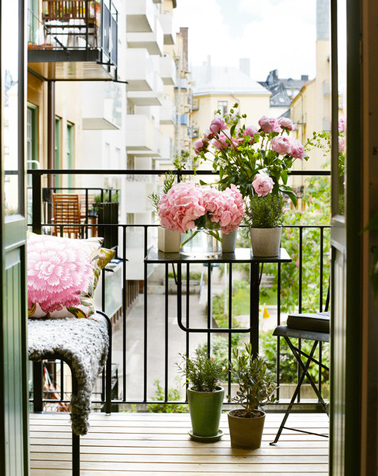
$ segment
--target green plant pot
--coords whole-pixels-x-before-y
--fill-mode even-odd
[[[242,448],[255,449],[260,448],[265,419],[265,413],[262,411],[258,411],[259,416],[251,418],[241,417],[236,414],[241,410],[233,410],[228,413],[229,428],[230,432],[231,446],[234,448]]]
[[[224,397],[224,388],[219,387],[213,392],[200,392],[187,388],[187,394],[192,425],[193,435],[201,437],[213,437],[219,435],[219,425],[221,414]]]

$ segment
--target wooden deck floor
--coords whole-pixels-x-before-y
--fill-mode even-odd
[[[222,415],[221,427],[225,433],[221,441],[213,444],[203,444],[190,441],[187,433],[190,428],[189,414],[156,414],[118,413],[111,416],[97,413],[91,415],[91,429],[88,435],[81,439],[81,476],[155,476],[222,475],[249,474],[265,476],[315,476],[328,474],[328,439],[319,437],[286,431],[275,448],[270,446],[282,418],[282,414],[268,414],[266,419],[262,448],[252,451],[231,449],[226,415]],[[31,446],[31,476],[71,476],[71,435],[68,414],[32,414],[30,418]],[[297,414],[289,417],[289,424],[308,431],[328,432],[328,419],[326,415],[312,414]]]

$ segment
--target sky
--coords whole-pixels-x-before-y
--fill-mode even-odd
[[[256,80],[265,80],[270,70],[278,69],[280,77],[300,78],[301,74],[308,74],[312,79],[315,75],[316,8],[316,0],[177,0],[177,7],[175,11],[175,22],[177,27],[189,27],[189,56],[191,66],[201,65],[211,55],[212,66],[239,66],[239,58],[251,58],[251,77]]]

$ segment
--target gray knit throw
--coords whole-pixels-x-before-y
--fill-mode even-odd
[[[39,361],[50,358],[58,353],[70,366],[77,380],[78,386],[77,395],[72,395],[71,402],[71,419],[73,432],[78,435],[85,435],[89,428],[89,416],[91,408],[91,396],[97,377],[101,372],[106,361],[109,343],[107,324],[104,317],[99,316],[99,320],[69,318],[59,319],[29,319],[28,332],[28,351],[29,359],[33,361]]]

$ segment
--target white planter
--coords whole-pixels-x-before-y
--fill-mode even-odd
[[[172,231],[164,228],[165,227],[158,227],[158,247],[159,251],[166,253],[178,253],[180,250],[180,232],[176,231]]]
[[[282,228],[278,227],[276,228],[250,228],[251,245],[252,249],[253,256],[260,257],[274,257],[278,256],[280,251],[281,234]]]
[[[236,242],[237,236],[237,230],[236,230],[228,234],[226,234],[222,233],[222,253],[234,253],[235,251]]]

